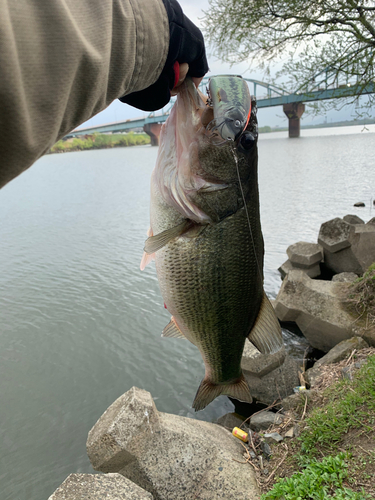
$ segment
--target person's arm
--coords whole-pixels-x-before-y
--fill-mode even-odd
[[[157,81],[165,65],[169,49],[169,20],[162,0],[40,0],[32,2],[13,0],[0,4],[0,188],[29,167],[57,141],[73,129],[107,107],[116,98],[149,87]]]

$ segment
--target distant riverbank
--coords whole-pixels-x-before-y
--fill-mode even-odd
[[[100,149],[120,147],[136,146],[150,144],[150,136],[144,133],[139,134],[139,133],[130,132],[126,134],[96,134],[98,133],[58,141],[49,151],[50,154],[57,153],[62,153],[76,151],[81,151],[93,149]]]

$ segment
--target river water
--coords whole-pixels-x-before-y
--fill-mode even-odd
[[[204,371],[202,360],[195,346],[177,339],[160,339],[160,333],[169,320],[158,287],[153,264],[140,273],[139,266],[149,221],[149,181],[158,149],[146,146],[46,156],[0,191],[0,500],[44,500],[73,472],[92,472],[85,450],[86,435],[94,423],[114,400],[135,385],[151,392],[159,410],[210,421],[233,409],[229,400],[222,396],[197,415],[190,407]],[[322,222],[351,213],[368,220],[375,215],[372,204],[375,193],[375,125],[370,126],[304,130],[300,139],[289,140],[284,132],[265,134],[259,140],[259,176],[262,223],[266,249],[265,264],[265,289],[269,296],[275,297],[281,284],[277,269],[286,258],[286,246],[301,240],[315,242]],[[364,201],[367,208],[353,208],[356,201]],[[289,344],[295,342],[288,332],[283,332]]]

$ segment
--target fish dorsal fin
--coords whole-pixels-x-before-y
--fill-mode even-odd
[[[179,236],[185,232],[193,223],[189,220],[184,220],[183,222],[156,235],[150,237],[146,240],[144,250],[148,254],[152,254],[159,250],[167,244],[173,239]]]
[[[252,398],[249,387],[242,373],[241,376],[237,379],[228,384],[216,384],[210,381],[210,380],[207,376],[202,380],[195,397],[193,404],[193,408],[198,411],[203,409],[217,397],[221,395],[226,395],[234,398],[240,401],[251,403],[253,399]]]
[[[283,345],[283,342],[281,332],[281,328],[272,305],[264,291],[263,293],[263,297],[258,316],[248,338],[262,354],[271,354],[280,350]]]
[[[163,337],[167,337],[177,339],[186,339],[185,335],[182,332],[178,327],[176,322],[173,316],[168,324],[164,329],[162,334],[160,335]]]

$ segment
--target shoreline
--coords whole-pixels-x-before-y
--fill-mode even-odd
[[[151,144],[151,138],[145,133],[138,133],[130,132],[126,134],[98,134],[96,133],[68,139],[64,140],[62,139],[54,144],[46,154],[53,154],[100,149],[107,149],[121,147],[126,147],[146,145]]]

